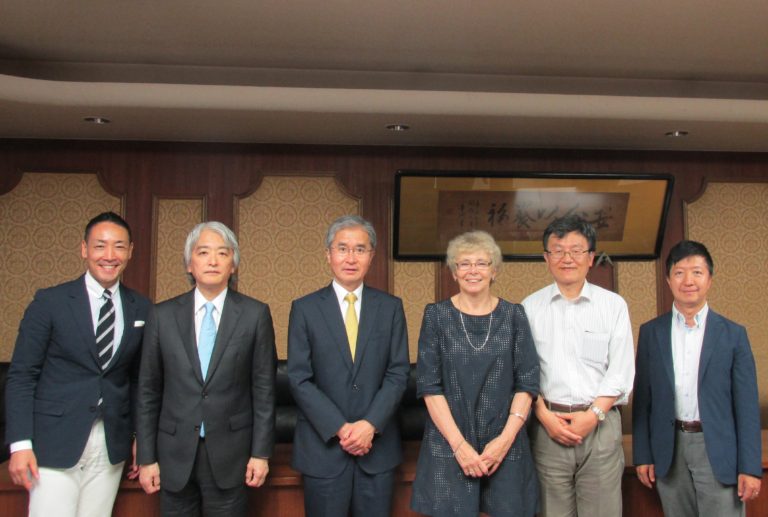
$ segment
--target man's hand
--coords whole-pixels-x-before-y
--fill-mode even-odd
[[[261,487],[265,482],[269,469],[268,460],[261,458],[251,457],[247,465],[245,476],[245,484],[251,487]]]
[[[160,470],[158,462],[148,465],[141,465],[139,468],[139,482],[146,494],[152,494],[160,490]]]
[[[39,480],[39,472],[35,454],[30,448],[12,453],[9,463],[9,471],[11,479],[14,484],[22,486],[28,491],[32,489],[33,480]]]
[[[761,485],[761,479],[747,474],[738,474],[738,497],[745,503],[750,500],[755,499],[758,497]]]
[[[536,407],[536,416],[547,432],[550,438],[564,446],[574,446],[582,443],[582,436],[574,431],[571,427],[569,419],[566,418],[566,414],[555,413],[543,407]]]
[[[597,416],[591,410],[579,411],[572,413],[566,413],[558,415],[569,424],[569,430],[582,438],[584,438],[594,431],[598,424]]]
[[[367,454],[371,450],[373,437],[375,433],[375,428],[367,420],[360,420],[353,423],[347,423],[341,428],[337,434],[340,440],[340,445],[344,451],[352,455],[359,456]]]
[[[656,480],[655,475],[655,468],[653,464],[647,465],[640,465],[636,466],[636,473],[639,480],[642,484],[648,488],[652,489],[654,484]]]
[[[134,438],[132,442],[132,461],[129,467],[128,471],[126,475],[127,479],[134,480],[138,478],[139,474],[139,468],[136,462],[136,452],[137,448],[136,439]]]

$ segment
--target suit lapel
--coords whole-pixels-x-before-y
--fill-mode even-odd
[[[123,353],[129,340],[129,336],[133,331],[133,323],[136,317],[136,310],[134,302],[134,298],[121,283],[119,286],[119,293],[122,310],[123,320],[123,331],[120,343],[116,350],[114,355],[107,366],[107,370],[111,369],[114,365],[118,363],[120,357]]]
[[[223,307],[215,342],[207,374],[206,382],[210,381],[214,374],[216,369],[220,362],[225,350],[228,345],[239,320],[242,311],[238,294],[230,288],[227,293]]]
[[[98,353],[96,347],[96,339],[91,311],[89,295],[85,283],[85,275],[73,283],[69,293],[71,301],[70,308],[72,312],[72,316],[81,334],[83,343],[87,343],[89,351],[93,358],[95,364],[98,368]]]
[[[180,339],[197,378],[202,385],[203,383],[202,373],[197,348],[194,315],[194,289],[178,299],[178,304],[175,310],[175,314],[178,331],[179,340]]]
[[[381,300],[376,292],[364,286],[363,288],[361,304],[361,312],[353,374],[353,378],[356,375],[366,351],[368,342],[373,330]]]
[[[353,364],[344,322],[336,295],[331,284],[319,293],[321,300],[319,305],[319,309],[327,326],[331,339],[335,344],[339,353],[342,357],[344,363],[350,371],[353,369]],[[358,343],[361,341],[358,336]]]
[[[723,329],[723,322],[721,317],[710,309],[707,316],[706,325],[702,345],[698,376],[698,385],[701,386],[705,371],[716,349],[716,345],[719,336]]]
[[[656,339],[655,340],[659,349],[659,355],[671,387],[674,390],[675,383],[671,336],[672,330],[672,312],[669,312],[659,319],[657,324],[654,330]]]

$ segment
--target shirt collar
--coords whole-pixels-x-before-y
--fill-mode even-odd
[[[90,271],[86,271],[85,276],[85,281],[86,287],[88,291],[93,297],[98,298],[102,298],[105,288],[91,275]],[[117,283],[106,289],[111,292],[113,299],[119,288],[119,281],[115,282]]]
[[[204,296],[199,290],[198,288],[195,288],[194,293],[194,302],[195,314],[204,307],[205,304],[209,301]],[[216,310],[220,314],[222,314],[223,307],[226,296],[229,288],[225,288],[223,291],[212,300],[209,300],[213,303]]]
[[[672,306],[672,311],[673,319],[679,324],[688,329],[697,329],[701,328],[706,319],[708,312],[708,303],[705,302],[704,306],[694,315],[695,327],[688,327],[685,323],[685,317],[677,308],[673,302]]]
[[[348,291],[343,287],[334,279],[332,283],[333,288],[337,298],[340,304],[345,301],[345,297],[350,291]],[[355,290],[351,291],[357,298],[358,302],[361,299],[363,288],[363,283],[361,283]]]
[[[581,291],[577,297],[573,299],[566,299],[562,294],[556,282],[550,284],[549,299],[551,302],[560,299],[572,302],[576,302],[583,299],[588,301],[592,299],[593,295],[593,287],[586,279],[582,287]]]

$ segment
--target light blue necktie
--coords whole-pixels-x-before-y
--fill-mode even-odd
[[[214,304],[208,301],[204,306],[206,311],[202,323],[198,340],[198,351],[202,374],[204,381],[206,377],[216,337],[217,330],[213,316]],[[205,437],[204,424],[201,423],[200,436]]]

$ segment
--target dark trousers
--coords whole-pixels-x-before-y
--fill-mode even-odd
[[[394,469],[378,474],[366,474],[354,461],[349,463],[341,475],[335,478],[319,478],[303,475],[305,512],[307,517],[390,517],[394,484]]]
[[[221,489],[217,486],[212,473],[204,440],[199,441],[192,473],[186,486],[178,492],[172,492],[161,488],[160,500],[161,504],[161,514],[165,517],[247,517],[247,487],[245,483],[245,471],[243,475],[243,484],[231,489]],[[162,468],[160,475],[162,487]]]

